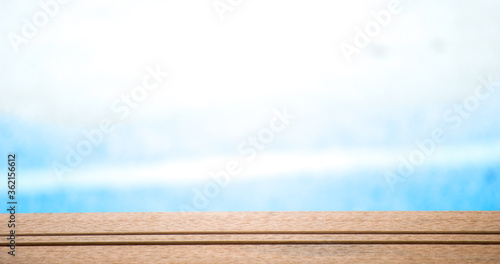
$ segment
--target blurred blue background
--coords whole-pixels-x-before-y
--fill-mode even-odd
[[[7,175],[7,153],[16,153],[18,213],[62,212],[241,211],[406,210],[500,210],[500,36],[498,32],[500,1],[399,1],[401,13],[391,15],[390,22],[348,61],[340,46],[341,42],[355,45],[356,31],[375,19],[371,12],[383,12],[390,1],[272,1],[244,1],[221,20],[210,1],[158,1],[128,2],[108,1],[70,1],[65,4],[46,0],[50,13],[37,2],[2,2],[0,7],[0,72],[0,150],[5,159],[0,168]],[[114,131],[108,133],[101,131],[102,122],[108,122]],[[144,79],[159,87],[151,90],[144,88]],[[7,202],[7,179],[0,189]],[[35,30],[32,36],[25,36],[31,22]]]

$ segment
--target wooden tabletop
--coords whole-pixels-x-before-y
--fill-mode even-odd
[[[0,221],[1,244],[0,263],[339,263],[343,262],[356,263],[392,262],[415,263],[500,263],[500,212],[172,212],[168,213],[68,213],[46,214],[16,214],[16,257],[8,255],[9,231],[7,225],[9,214],[1,214]]]

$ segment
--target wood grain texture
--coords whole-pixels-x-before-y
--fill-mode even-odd
[[[183,213],[108,213],[16,214],[16,258],[8,255],[7,239],[1,239],[0,263],[290,263],[375,262],[386,263],[391,262],[500,263],[500,212],[205,212]],[[0,233],[6,238],[8,230],[6,225],[0,225]],[[0,214],[0,221],[7,223],[8,214]]]
[[[478,212],[176,212],[154,213],[81,213],[35,214],[16,214],[19,225],[19,230],[23,235],[74,234],[173,234],[211,233],[215,234],[224,233],[314,233],[322,234],[335,233],[433,233],[470,233],[474,234],[485,233],[500,234],[500,212],[482,211]],[[7,234],[6,226],[2,226],[0,234]],[[3,213],[1,219],[6,223],[8,215]]]
[[[17,257],[11,257],[3,252],[0,256],[0,263],[155,263],[500,263],[500,245],[495,245],[181,245],[177,246],[58,246],[20,247]]]

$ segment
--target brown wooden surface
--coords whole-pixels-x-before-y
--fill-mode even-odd
[[[346,262],[364,263],[368,262],[461,263],[500,263],[500,212],[206,212],[207,213],[96,213],[74,214],[16,214],[16,258],[7,254],[7,214],[0,214],[0,234],[4,237],[0,242],[3,249],[0,253],[0,263],[239,263],[301,263],[312,262],[319,263]]]

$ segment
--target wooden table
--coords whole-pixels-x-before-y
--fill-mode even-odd
[[[73,213],[41,214],[16,214],[16,257],[8,255],[8,214],[1,214],[0,227],[2,248],[0,263],[313,263],[336,263],[340,262],[359,263],[387,262],[444,263],[500,263],[500,212],[181,212],[167,213]]]

